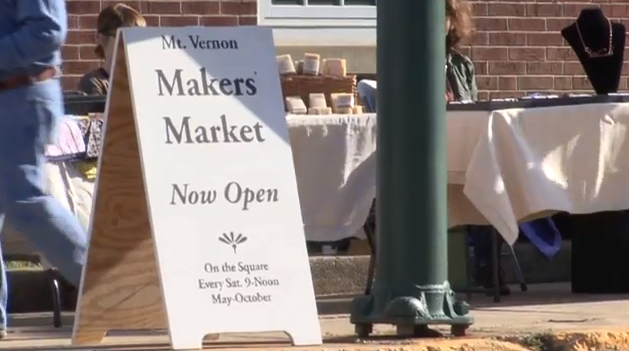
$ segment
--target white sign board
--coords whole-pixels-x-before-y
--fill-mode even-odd
[[[285,117],[272,33],[269,28],[257,27],[209,28],[188,27],[184,28],[131,28],[122,30],[126,51],[129,80],[151,223],[172,346],[176,349],[200,348],[203,336],[210,333],[286,331],[296,345],[312,345],[322,343],[306,247],[290,142]]]

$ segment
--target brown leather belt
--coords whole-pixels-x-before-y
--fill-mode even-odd
[[[35,83],[42,82],[55,77],[57,74],[57,69],[54,67],[50,67],[45,69],[39,73],[35,75],[23,75],[15,76],[6,80],[0,82],[0,92],[15,89],[24,86],[31,85]]]

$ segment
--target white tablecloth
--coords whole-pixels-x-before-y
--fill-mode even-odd
[[[447,117],[448,216],[450,226],[465,224],[492,224],[509,243],[514,243],[518,234],[518,222],[549,215],[558,211],[582,213],[629,209],[629,152],[629,142],[625,142],[629,121],[629,103],[610,103],[542,108],[500,110],[492,112],[448,112]],[[365,217],[349,219],[348,213],[363,214],[375,192],[375,153],[367,156],[365,148],[357,148],[346,135],[329,136],[326,145],[335,145],[332,151],[317,152],[314,140],[306,142],[291,130],[291,135],[304,216],[311,228],[328,227],[323,231],[307,231],[307,238],[317,240],[333,240],[360,228]],[[318,154],[317,160],[329,158],[337,160],[315,173],[327,178],[330,173],[343,174],[336,182],[322,182],[310,173],[308,178],[303,176],[305,170],[315,168],[304,166],[307,155]],[[375,128],[375,115],[351,116],[352,134],[371,133]],[[363,159],[363,163],[339,161],[333,150],[357,149],[356,161]],[[325,117],[308,121],[302,117],[292,117],[288,120],[302,118],[303,123],[322,124]],[[314,192],[329,193],[318,201],[309,200]],[[298,140],[302,143],[301,147],[295,147]],[[375,145],[370,146],[375,152]]]
[[[629,209],[629,151],[625,136],[629,122],[629,104],[592,104],[549,108],[515,109],[486,112],[449,112],[447,116],[448,217],[450,226],[462,224],[493,224],[510,244],[517,238],[517,222],[557,211],[584,213],[612,210]],[[363,234],[361,229],[375,193],[376,161],[376,115],[367,114],[347,116],[287,116],[307,241],[333,241]],[[74,209],[81,222],[87,228],[92,201],[93,182],[83,180],[72,168],[48,165],[48,182],[51,193],[69,208]],[[10,234],[2,242],[12,241]]]
[[[375,115],[357,115],[349,116],[335,115],[333,116],[289,116],[287,120],[289,129],[306,238],[311,241],[334,241],[353,236],[364,235],[361,228],[368,214],[371,203],[375,195],[375,158],[366,160],[375,150],[376,126]]]
[[[495,111],[490,114],[467,167],[464,192],[480,213],[510,242],[516,241],[518,230],[517,221],[560,211],[580,214],[629,209],[629,141],[626,136],[629,123],[629,103],[608,103],[546,108],[514,109]]]

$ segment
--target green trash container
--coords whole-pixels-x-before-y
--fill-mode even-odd
[[[454,291],[466,289],[468,288],[469,260],[469,252],[467,235],[465,231],[465,227],[462,226],[453,228],[448,231],[448,279],[452,288]]]

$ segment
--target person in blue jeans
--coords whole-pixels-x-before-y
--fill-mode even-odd
[[[444,0],[446,11],[446,60],[445,64],[446,78],[446,84],[445,101],[477,101],[477,88],[473,62],[466,56],[457,50],[458,44],[472,33],[471,10],[468,2],[463,0]],[[493,287],[492,252],[492,226],[465,226],[471,240],[474,252],[474,279],[476,283],[487,288]],[[372,80],[361,80],[357,85],[358,94],[365,105],[366,111],[373,113],[377,111],[377,82]],[[509,289],[504,283],[501,271],[499,278],[501,289],[501,294],[510,294]],[[504,242],[499,236],[499,246]]]
[[[79,286],[87,248],[87,236],[75,217],[44,191],[44,148],[54,138],[57,125],[63,115],[63,99],[59,76],[61,61],[60,50],[67,33],[67,15],[64,0],[0,0],[0,229],[6,216],[12,227],[32,242],[72,285]],[[4,262],[0,262],[0,339],[7,336],[7,282]]]

